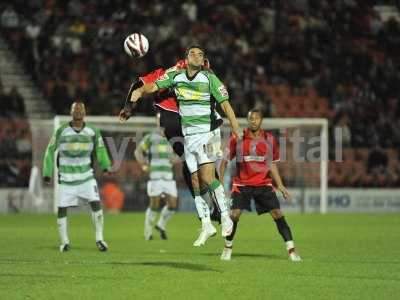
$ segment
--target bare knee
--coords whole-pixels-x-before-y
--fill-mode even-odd
[[[157,197],[152,197],[151,199],[150,197],[150,202],[149,206],[151,210],[157,210],[159,207],[159,198]]]
[[[199,189],[200,187],[199,179],[198,176],[198,172],[193,173],[191,175],[191,179],[192,185],[194,189]]]
[[[230,216],[232,220],[237,222],[238,221],[239,221],[241,214],[241,210],[239,209],[235,209],[231,211]]]
[[[283,217],[283,214],[281,210],[279,209],[272,209],[270,213],[273,219],[275,220],[280,218]]]
[[[168,209],[173,210],[175,210],[177,207],[177,198],[173,197],[170,197],[167,202],[167,205]]]

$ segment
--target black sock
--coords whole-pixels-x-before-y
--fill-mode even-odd
[[[278,230],[285,242],[292,240],[293,240],[292,235],[290,228],[287,223],[284,216],[281,217],[281,218],[274,220],[276,222],[277,228]]]
[[[228,237],[227,235],[226,240],[231,241],[232,241],[235,235],[238,223],[238,221],[234,221],[233,219],[233,225],[232,232]]]

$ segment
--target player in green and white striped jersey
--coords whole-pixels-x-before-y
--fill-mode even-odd
[[[144,136],[138,145],[135,151],[135,156],[144,171],[149,173],[149,180],[147,184],[147,192],[150,199],[150,204],[146,211],[144,236],[147,241],[153,239],[152,232],[152,224],[155,219],[157,210],[159,209],[161,197],[164,195],[166,199],[166,203],[162,210],[158,221],[155,227],[159,232],[162,239],[167,239],[166,228],[166,224],[173,214],[177,206],[177,191],[176,182],[173,178],[173,162],[177,159],[169,142],[164,135],[163,131],[160,127],[160,114],[157,112],[157,126],[156,130]]]
[[[93,155],[95,154],[103,172],[110,172],[111,168],[111,163],[100,133],[98,129],[84,122],[84,118],[86,113],[84,103],[77,101],[72,104],[71,109],[72,121],[62,125],[56,130],[50,141],[45,154],[43,166],[43,175],[45,183],[49,183],[54,171],[55,156],[57,155],[58,179],[59,184],[58,195],[58,217],[57,221],[59,234],[61,239],[60,251],[63,252],[70,250],[70,243],[67,231],[67,207],[78,206],[78,199],[89,201],[91,208],[91,215],[96,233],[96,245],[100,251],[106,251],[108,247],[103,238],[103,212],[100,205],[100,200],[97,183],[94,177],[93,164]]]
[[[235,115],[228,101],[229,97],[226,88],[214,73],[209,69],[203,68],[205,56],[204,50],[199,46],[195,45],[188,48],[186,53],[187,65],[186,69],[171,68],[154,83],[145,84],[132,92],[131,101],[136,103],[143,94],[153,93],[162,88],[173,88],[178,100],[185,146],[185,159],[192,174],[192,182],[196,197],[200,198],[200,182],[208,188],[211,196],[221,212],[222,237],[228,236],[232,230],[232,222],[229,216],[229,210],[225,201],[225,194],[222,185],[215,177],[215,163],[220,145],[220,137],[219,130],[213,130],[212,108],[213,110],[212,96],[216,99],[229,120],[233,135],[238,135],[240,131]],[[204,219],[202,221],[202,232],[193,245],[198,246],[204,244],[208,237],[215,234],[216,230],[209,220]]]

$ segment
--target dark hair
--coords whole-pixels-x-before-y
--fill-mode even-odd
[[[259,108],[254,108],[250,110],[249,109],[248,116],[252,113],[258,113],[261,117],[262,119],[263,117],[263,113],[261,109]]]
[[[189,53],[190,50],[194,48],[198,48],[199,49],[203,52],[204,56],[206,56],[205,49],[201,46],[197,44],[194,44],[190,45],[190,46],[186,48],[185,53],[185,57],[187,57]]]

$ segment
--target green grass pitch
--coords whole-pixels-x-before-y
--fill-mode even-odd
[[[146,243],[142,238],[144,213],[105,215],[105,236],[111,250],[101,254],[95,247],[93,230],[88,214],[69,214],[69,228],[72,250],[66,254],[58,252],[58,237],[54,215],[0,215],[0,299],[191,299],[400,299],[400,218],[399,214],[353,215],[286,215],[293,232],[297,248],[303,259],[301,263],[289,262],[282,242],[270,217],[245,214],[240,221],[235,243],[232,261],[223,262],[218,259],[224,243],[219,235],[210,239],[203,248],[195,248],[191,245],[198,233],[199,224],[194,214],[178,213],[170,220],[168,231],[170,239],[162,242],[154,231],[155,240]]]

